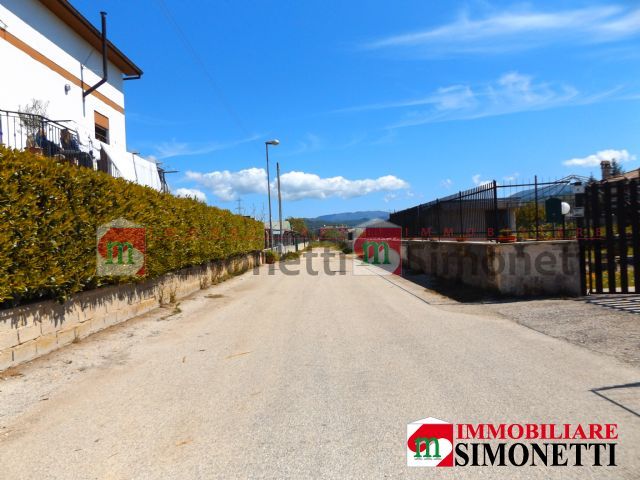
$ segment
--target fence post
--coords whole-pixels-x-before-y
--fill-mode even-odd
[[[535,204],[535,213],[536,235],[536,240],[539,240],[539,214],[538,193],[538,181],[537,174],[534,178]]]
[[[441,233],[440,216],[440,204],[439,199],[436,199],[436,222],[438,234],[438,240],[440,240]]]
[[[634,277],[635,293],[639,293],[640,285],[640,219],[638,213],[640,206],[638,200],[638,190],[639,186],[637,180],[632,180],[630,187],[630,217],[632,228],[633,260]]]
[[[493,229],[494,237],[497,243],[498,233],[498,203],[497,186],[497,182],[493,179],[493,199],[494,217],[493,221],[494,221]]]
[[[462,197],[462,193],[463,192],[459,191],[459,221],[460,231],[459,236],[462,237],[464,236],[463,217]]]

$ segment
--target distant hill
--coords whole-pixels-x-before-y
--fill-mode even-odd
[[[381,211],[360,211],[356,212],[346,212],[319,216],[314,218],[306,218],[305,221],[309,229],[316,231],[321,227],[327,225],[337,225],[356,226],[369,220],[377,218],[386,220],[389,216],[389,212]]]
[[[389,217],[389,212],[381,211],[359,211],[355,212],[348,212],[325,215],[319,216],[311,220],[315,220],[329,222],[350,222],[355,220],[379,218],[386,219]]]

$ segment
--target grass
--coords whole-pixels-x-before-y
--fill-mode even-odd
[[[300,252],[288,252],[281,256],[280,261],[296,260],[299,259],[300,255]]]
[[[309,251],[313,248],[329,248],[338,250],[342,249],[340,243],[336,242],[328,241],[314,241],[310,243],[310,244],[307,248]]]

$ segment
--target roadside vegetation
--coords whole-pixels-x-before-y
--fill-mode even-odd
[[[176,197],[86,168],[81,168],[30,153],[0,147],[0,304],[1,308],[41,299],[64,300],[73,293],[98,287],[104,284],[128,282],[155,277],[184,268],[261,250],[263,242],[263,227],[261,223],[191,199]],[[145,272],[143,277],[97,277],[96,272],[96,236],[98,227],[121,217],[144,227],[145,245]]]
[[[320,241],[313,241],[305,248],[306,252],[316,248],[327,248],[341,251],[342,253],[347,254],[353,253],[352,247],[350,242],[342,241],[331,241],[324,240]]]

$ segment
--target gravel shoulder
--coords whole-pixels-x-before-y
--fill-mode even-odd
[[[515,322],[536,331],[614,358],[636,367],[640,367],[640,315],[593,304],[587,301],[588,297],[573,298],[516,299],[491,296],[463,286],[442,285],[425,275],[410,273],[404,277],[423,287],[432,304],[436,304],[444,310],[498,316]]]

